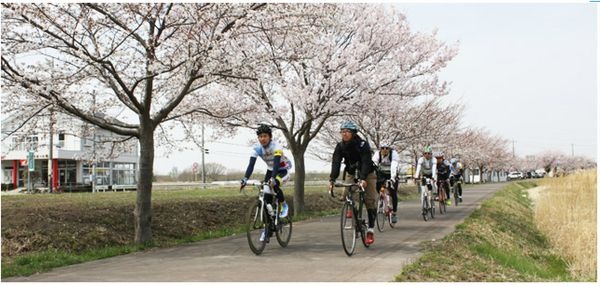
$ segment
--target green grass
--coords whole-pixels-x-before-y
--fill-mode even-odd
[[[159,242],[155,242],[143,245],[137,244],[132,244],[116,246],[110,246],[86,250],[81,252],[77,252],[55,249],[21,255],[7,261],[3,258],[2,265],[2,278],[17,276],[27,276],[48,271],[55,268],[80,263],[131,253],[157,247],[171,247],[182,244],[196,242],[208,239],[217,238],[241,234],[245,232],[245,227],[242,223],[234,226],[208,231],[193,235],[188,235],[178,238]],[[305,220],[328,215],[337,214],[340,210],[335,210],[311,212],[292,218],[294,222]]]
[[[487,200],[462,223],[457,226],[455,231],[441,240],[423,244],[424,254],[414,263],[405,267],[395,280],[400,281],[499,281],[508,282],[517,281],[521,282],[540,281],[575,281],[569,274],[566,261],[551,250],[548,240],[536,227],[530,201],[523,190],[534,187],[535,183],[526,181],[509,185],[499,192],[491,199]]]
[[[257,194],[252,190],[247,196],[240,194],[238,187],[222,187],[213,189],[206,189],[171,191],[153,191],[153,219],[152,223],[153,239],[152,243],[144,245],[133,244],[133,210],[135,202],[135,192],[43,194],[16,196],[2,196],[2,278],[14,276],[26,276],[36,273],[45,272],[53,268],[105,258],[158,247],[171,247],[181,244],[244,233],[243,219],[249,203],[255,199]],[[306,212],[300,216],[294,216],[294,222],[329,215],[339,214],[340,204],[328,200],[325,186],[307,186],[305,190],[305,202]],[[293,206],[293,189],[289,187],[284,190],[289,205]],[[409,191],[402,198],[411,195]]]
[[[17,257],[9,264],[5,266],[3,260],[2,273],[2,278],[17,276],[28,276],[35,273],[45,272],[57,267],[80,263],[129,253],[146,249],[153,245],[122,245],[89,250],[81,253],[74,253],[61,250],[48,250],[37,253],[33,253]]]

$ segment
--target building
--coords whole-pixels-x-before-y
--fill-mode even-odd
[[[125,151],[116,153],[112,143],[104,143],[116,139],[123,139],[123,137],[109,131],[87,124],[80,120],[61,113],[55,113],[54,117],[53,132],[50,132],[50,120],[48,116],[36,118],[37,126],[43,126],[48,128],[35,127],[28,130],[13,132],[22,122],[12,116],[2,121],[1,178],[3,188],[12,189],[27,186],[28,174],[33,187],[40,188],[48,187],[50,181],[54,190],[60,189],[65,190],[80,186],[91,186],[94,170],[97,189],[107,189],[125,185],[130,186],[135,185],[137,181],[138,152],[137,141],[131,140],[127,141]],[[33,151],[34,165],[34,170],[29,172],[27,159],[29,150]],[[48,148],[52,144],[52,153]],[[48,160],[51,152],[52,158]]]

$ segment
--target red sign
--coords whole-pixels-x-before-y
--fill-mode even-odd
[[[27,160],[20,160],[20,166],[27,166],[28,164]]]

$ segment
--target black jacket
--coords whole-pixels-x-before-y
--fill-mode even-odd
[[[330,181],[334,181],[338,178],[343,158],[345,166],[345,170],[347,174],[354,175],[356,169],[359,168],[359,179],[365,180],[368,175],[375,170],[375,166],[372,160],[372,155],[370,147],[367,141],[364,140],[357,135],[354,135],[353,139],[347,143],[342,141],[337,144],[333,153],[332,166],[330,177]]]
[[[450,166],[443,163],[437,165],[437,176],[438,180],[445,180],[449,178],[450,176]]]

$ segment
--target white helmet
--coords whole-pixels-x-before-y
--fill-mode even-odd
[[[444,153],[442,151],[438,151],[434,153],[434,157],[437,158],[441,158],[439,157],[443,158],[444,157]]]
[[[391,149],[392,146],[391,146],[390,142],[386,141],[382,141],[380,144],[380,149],[382,148],[386,148]]]
[[[455,158],[452,158],[450,162],[452,163],[450,164],[454,164],[458,162],[459,161]]]

